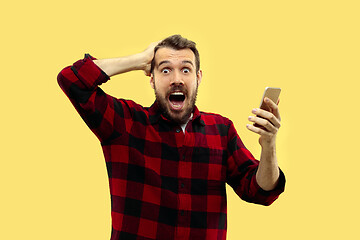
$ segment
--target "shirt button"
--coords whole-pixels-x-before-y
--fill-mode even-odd
[[[183,158],[184,161],[186,158],[186,156],[184,154],[182,158]]]
[[[180,129],[176,129],[176,131],[178,134],[181,130]]]
[[[184,210],[183,210],[180,212],[181,216],[184,216],[185,214]]]
[[[180,187],[181,185],[181,188],[183,188],[185,187],[184,183],[181,183]]]

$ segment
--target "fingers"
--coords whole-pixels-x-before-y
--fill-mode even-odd
[[[151,67],[150,64],[147,64],[144,70],[143,71],[146,76],[150,76],[151,75],[150,70]]]
[[[148,50],[152,50],[163,40],[158,40],[160,41],[153,42],[149,44],[149,45],[145,51]]]
[[[149,45],[146,49],[145,51],[148,51],[149,53],[153,53],[154,49],[162,40],[154,42],[153,42],[150,44]]]
[[[260,117],[254,116],[249,116],[248,120],[254,123],[254,127],[264,130],[267,132],[275,134],[278,130],[280,126],[280,124],[278,123],[274,124],[268,120]]]
[[[270,112],[262,109],[256,108],[252,110],[252,113],[256,115],[257,116],[249,116],[248,120],[254,124],[248,124],[247,127],[249,130],[263,136],[271,137],[276,135],[281,125],[280,122],[280,117],[279,110],[277,104],[276,104],[268,98],[263,99],[268,106],[269,106],[270,110]]]
[[[158,41],[156,42],[152,42],[142,53],[142,54],[145,58],[145,62],[148,64],[150,64],[154,56],[154,48],[162,41]]]
[[[267,129],[272,129],[271,126],[273,126],[276,128],[280,128],[281,124],[280,123],[280,119],[273,114],[273,113],[260,109],[256,109],[258,108],[252,110],[252,113],[256,115],[256,117],[251,117],[251,121],[260,125],[266,128]],[[280,117],[279,113],[278,116]]]
[[[267,105],[270,109],[270,112],[274,114],[275,117],[279,119],[279,121],[281,121],[278,105],[280,100],[279,98],[276,104],[270,99],[266,97],[264,100]]]
[[[273,133],[269,132],[268,131],[258,127],[255,127],[255,126],[251,124],[247,124],[246,127],[251,131],[260,135],[270,137],[275,135],[277,133]]]

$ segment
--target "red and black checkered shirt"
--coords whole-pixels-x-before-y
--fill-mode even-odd
[[[284,189],[285,178],[281,170],[279,185],[272,191],[264,191],[258,185],[255,178],[258,162],[244,146],[236,131],[232,122],[228,119],[219,115],[201,112],[195,107],[192,120],[187,124],[184,134],[180,126],[164,118],[156,103],[149,107],[143,107],[132,101],[114,98],[103,92],[98,86],[110,79],[93,61],[89,54],[85,58],[62,70],[58,76],[59,84],[85,122],[100,140],[106,162],[111,196],[112,218],[112,229],[111,240],[127,239],[145,240],[156,239],[162,240],[181,239],[226,239],[227,217],[227,207],[225,183],[228,183],[243,200],[257,204],[270,205]]]

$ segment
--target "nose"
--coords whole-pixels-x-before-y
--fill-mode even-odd
[[[173,76],[171,80],[171,85],[184,85],[183,79],[182,78],[181,73],[177,72],[179,71],[174,71]]]

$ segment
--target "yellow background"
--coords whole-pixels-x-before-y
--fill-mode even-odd
[[[278,135],[278,151],[279,163],[287,178],[286,190],[272,206],[266,207],[244,203],[228,187],[228,239],[359,239],[359,135],[358,92],[360,53],[360,6],[359,1],[311,1],[307,0],[297,1],[187,1],[82,1],[23,1],[3,2],[0,10],[1,30],[1,74],[0,229],[0,239],[75,240],[106,240],[110,238],[110,203],[106,171],[100,144],[78,115],[57,84],[56,77],[61,69],[89,53],[98,58],[124,56],[142,51],[149,43],[177,33],[197,42],[200,53],[203,78],[199,91],[197,104],[201,110],[219,113],[232,119],[246,146],[258,157],[260,152],[257,136],[246,129],[247,120],[252,108],[258,106],[264,87],[269,86],[282,87],[280,106],[282,118],[282,126]],[[139,71],[112,78],[102,89],[115,96],[134,100],[145,106],[152,104],[154,97],[147,78]]]

